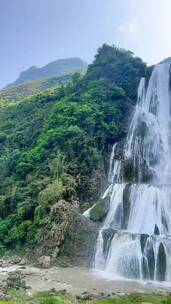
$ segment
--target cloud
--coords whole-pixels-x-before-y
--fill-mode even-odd
[[[135,34],[138,30],[138,25],[136,21],[130,21],[132,22],[127,22],[119,26],[118,26],[117,30],[120,32],[130,34]]]

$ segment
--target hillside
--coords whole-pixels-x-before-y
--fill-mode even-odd
[[[69,74],[76,72],[79,72],[86,69],[88,64],[79,58],[75,57],[75,58],[60,59],[56,61],[50,63],[44,66],[39,68],[40,67],[33,66],[26,70],[20,73],[19,77],[18,78],[14,83],[7,85],[7,88],[19,85],[29,81],[31,81],[46,78],[56,77],[60,77]]]
[[[0,225],[0,249],[2,253],[8,249],[24,246],[34,246],[41,242],[53,242],[60,248],[67,238],[69,229],[74,223],[74,218],[81,212],[98,200],[106,182],[106,172],[108,168],[109,153],[114,142],[125,137],[127,130],[127,122],[130,112],[136,100],[136,93],[139,80],[146,72],[146,66],[141,59],[134,56],[131,52],[106,45],[103,45],[98,51],[94,61],[89,67],[85,75],[75,74],[71,82],[65,85],[58,86],[58,88],[34,96],[18,104],[8,106],[0,109],[0,214],[1,218]]]
[[[23,98],[37,94],[50,88],[53,88],[63,83],[64,84],[72,80],[72,74],[68,74],[60,77],[54,77],[37,80],[29,81],[19,85],[14,86],[1,90],[0,91],[0,100],[6,104],[6,102],[15,101],[21,101]]]

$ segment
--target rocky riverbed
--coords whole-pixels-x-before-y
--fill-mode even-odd
[[[14,272],[20,271],[21,274],[28,288],[27,291],[29,295],[35,294],[40,291],[47,291],[53,289],[58,291],[63,290],[78,297],[87,297],[90,295],[110,297],[136,292],[141,293],[147,292],[152,293],[161,293],[165,294],[170,292],[170,286],[166,284],[143,283],[130,281],[113,280],[110,278],[106,278],[103,273],[99,273],[87,268],[75,267],[68,267],[64,268],[60,267],[53,267],[46,269],[39,268],[27,265],[18,265],[20,264],[6,267],[0,267],[0,285],[3,286],[4,282],[8,277],[9,273]]]

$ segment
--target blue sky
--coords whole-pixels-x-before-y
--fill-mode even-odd
[[[20,72],[32,65],[42,66],[51,61],[61,58],[76,56],[80,57],[88,62],[92,61],[98,47],[104,43],[113,44],[131,50],[149,64],[155,63],[166,57],[171,56],[171,40],[170,36],[171,28],[171,0],[0,0],[0,87],[15,80]]]

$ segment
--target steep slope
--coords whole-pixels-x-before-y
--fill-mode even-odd
[[[84,70],[87,68],[87,63],[82,60],[81,59],[76,57],[77,58],[72,58],[62,59],[52,62],[40,68],[33,66],[28,69],[20,74],[17,80],[13,83],[8,85],[7,88],[19,85],[20,84],[30,81],[35,80],[46,78],[55,77],[59,77],[76,72]]]
[[[60,77],[54,77],[37,80],[25,82],[25,83],[7,88],[2,90],[0,90],[0,98],[5,104],[12,101],[20,101],[24,98],[28,96],[34,95],[50,88],[53,88],[63,83],[64,84],[72,80],[72,74],[68,74]]]
[[[105,183],[105,174],[109,152],[114,142],[124,137],[127,130],[126,122],[136,99],[136,90],[140,77],[145,75],[146,65],[139,59],[130,52],[105,45],[99,49],[93,64],[89,66],[86,75],[75,74],[71,83],[60,86],[56,89],[35,96],[18,104],[1,109],[0,114],[0,212],[1,219],[0,224],[0,235],[1,251],[19,246],[30,245],[34,246],[40,242],[54,243],[59,247],[68,237],[68,232],[78,216],[78,212],[84,210],[98,200]]]

